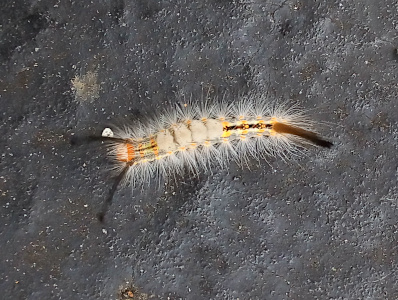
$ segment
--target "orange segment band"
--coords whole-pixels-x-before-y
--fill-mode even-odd
[[[145,152],[144,152],[142,143],[139,143],[138,146],[138,150],[141,157],[142,158],[144,158],[145,154]]]
[[[127,161],[131,161],[134,157],[135,152],[134,149],[133,145],[131,144],[126,144],[127,152]]]
[[[135,155],[135,153],[134,148],[132,144],[127,143],[125,144],[119,144],[117,148],[116,159],[123,162],[128,162],[134,159]]]
[[[154,154],[155,154],[155,155],[157,158],[159,154],[159,150],[155,139],[153,138],[150,139],[152,149]]]

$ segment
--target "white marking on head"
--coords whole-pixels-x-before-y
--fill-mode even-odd
[[[105,137],[114,137],[114,135],[113,131],[109,128],[105,128],[102,132],[102,136]]]

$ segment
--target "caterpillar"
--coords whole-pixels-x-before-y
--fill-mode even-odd
[[[270,156],[278,156],[284,159],[301,152],[310,145],[328,148],[332,146],[331,142],[319,136],[316,129],[317,123],[313,121],[299,107],[276,103],[270,104],[263,99],[256,97],[249,97],[237,103],[210,103],[206,100],[201,105],[190,101],[186,103],[179,104],[144,124],[112,128],[106,127],[102,133],[102,138],[108,142],[107,148],[109,156],[113,162],[113,171],[118,175],[109,197],[99,217],[101,220],[120,181],[135,186],[139,184],[148,182],[155,176],[167,176],[184,173],[185,168],[196,175],[202,168],[207,169],[211,163],[216,162],[223,167],[230,161],[247,162],[249,157],[266,159]]]

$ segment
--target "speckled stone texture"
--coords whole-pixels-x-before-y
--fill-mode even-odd
[[[79,1],[17,0],[3,2],[0,14],[0,73],[0,202],[0,290],[2,299],[377,299],[398,299],[397,157],[398,107],[397,0],[293,1],[224,1],[208,0],[178,1],[130,0]],[[132,191],[127,187],[118,189],[103,224],[95,218],[112,185],[104,150],[100,143],[70,144],[71,136],[99,135],[106,126],[131,119],[146,119],[149,113],[167,108],[183,95],[199,98],[208,93],[213,97],[226,95],[236,100],[255,90],[264,91],[270,99],[301,105],[318,121],[325,122],[320,131],[336,145],[330,150],[313,150],[291,161],[270,158],[268,162],[251,160],[244,169],[232,162],[227,169],[213,168],[193,177],[188,174]]]

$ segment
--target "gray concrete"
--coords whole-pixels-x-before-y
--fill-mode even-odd
[[[130,288],[138,299],[398,299],[397,158],[397,65],[397,1],[366,1],[150,1],[18,1],[6,1],[1,10],[0,158],[0,241],[1,245],[0,288],[2,299],[122,299]],[[143,191],[118,188],[104,224],[98,223],[96,216],[111,186],[104,149],[97,144],[70,145],[70,136],[99,134],[106,125],[126,119],[145,118],[147,112],[162,110],[177,101],[175,94],[202,96],[204,90],[215,96],[227,92],[236,99],[254,90],[264,90],[269,98],[301,105],[317,120],[327,123],[320,130],[336,144],[331,150],[310,150],[308,155],[289,162],[274,159],[250,162],[250,169],[231,164],[227,169],[214,168],[193,178],[188,176],[160,185],[152,184]]]

